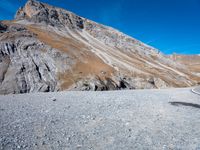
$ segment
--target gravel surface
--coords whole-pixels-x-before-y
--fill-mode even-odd
[[[197,87],[193,89],[193,92],[199,95],[200,95],[200,87]]]
[[[70,92],[48,93],[43,93],[16,95],[0,96],[0,149],[10,150],[13,149],[25,149],[29,150],[33,149],[38,150],[48,149],[61,150],[74,150],[79,149],[83,150],[96,149],[103,150],[107,149],[112,150],[148,149],[163,150],[173,149],[200,150],[200,96],[191,92],[191,89],[169,89],[167,90],[149,90],[127,91],[93,92]]]

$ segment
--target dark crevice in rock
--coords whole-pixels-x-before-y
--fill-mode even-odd
[[[4,56],[4,54],[3,56],[1,52],[0,55],[0,84],[3,83],[4,79],[5,80],[7,72],[8,72],[8,69],[10,65],[10,61],[11,61],[9,56],[7,55]]]
[[[32,58],[33,63],[35,66],[35,68],[37,72],[40,79],[41,80],[42,80],[42,76],[40,72],[39,66],[35,63],[33,59]]]
[[[120,81],[120,88],[124,89],[127,88],[127,87],[124,82],[125,81]]]
[[[5,26],[1,21],[0,24],[0,33],[6,32],[7,28],[6,24]]]
[[[5,71],[4,69],[4,73],[3,71],[2,76],[0,82],[1,83],[3,83],[4,80],[7,72],[8,70],[8,66]]]
[[[119,81],[119,89],[136,89],[130,85],[127,81],[124,80],[126,79]]]
[[[118,90],[119,88],[115,82],[111,79],[110,78],[106,78],[106,90]]]
[[[2,43],[2,48],[1,46],[0,52],[1,56],[5,56],[6,55],[10,56],[10,55],[15,53],[17,50],[16,46],[14,46],[16,45],[10,42],[7,43]]]
[[[50,92],[50,87],[49,84],[44,92]]]
[[[155,85],[155,83],[154,78],[150,78],[148,81],[150,84]]]
[[[44,63],[48,71],[51,72],[50,68],[49,67],[46,63]]]
[[[26,50],[30,47],[38,45],[35,43],[31,43],[33,44],[26,45],[24,48],[24,50]]]
[[[82,18],[77,16],[75,19],[76,21],[76,25],[81,29],[85,28],[84,27],[84,23]]]
[[[29,92],[26,80],[25,81],[25,77],[21,82],[22,86],[20,90],[20,93],[28,93]]]
[[[16,53],[14,52],[18,50],[17,49],[15,45],[13,43],[11,46],[12,53]]]
[[[1,52],[1,56],[4,56],[4,54],[2,50]]]
[[[93,90],[97,91],[98,87],[99,86],[95,85],[95,89]]]
[[[24,64],[23,64],[20,70],[20,74],[21,73],[25,72],[26,69]]]
[[[19,32],[26,31],[28,30],[23,26],[18,24],[12,24],[14,25],[10,25],[8,29],[10,33],[11,32],[18,32],[21,31]]]
[[[16,80],[19,87],[19,93],[29,93],[29,89],[30,91],[28,84],[26,80],[26,76],[25,78],[26,74],[26,68],[24,64],[22,64],[22,67],[21,67],[19,72],[20,76],[18,76],[18,78]]]
[[[10,49],[8,43],[6,43],[6,49],[9,56],[10,54]]]
[[[36,69],[38,73],[40,79],[42,79],[42,77],[38,66],[35,64]]]
[[[38,91],[46,92],[50,92],[51,91],[51,87],[49,85],[43,84],[39,89]]]

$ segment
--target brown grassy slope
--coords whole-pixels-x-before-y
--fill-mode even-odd
[[[200,72],[200,56],[196,55],[175,55],[177,56],[173,56],[173,59],[186,65],[186,67],[187,65],[189,69],[194,72]]]
[[[32,32],[36,34],[39,40],[50,46],[59,50],[66,53],[76,60],[76,65],[73,66],[71,71],[67,71],[66,73],[58,73],[58,76],[61,81],[61,85],[62,89],[66,89],[75,82],[76,82],[82,78],[84,78],[89,75],[96,75],[102,78],[111,76],[111,74],[115,72],[114,68],[103,62],[98,56],[91,52],[90,47],[79,41],[73,38],[64,37],[54,32],[47,31],[36,26],[31,25],[26,27]],[[162,66],[155,61],[151,59],[143,58],[139,55],[137,53],[129,55],[113,49],[111,48],[105,48],[102,44],[102,47],[95,47],[103,51],[107,50],[106,53],[131,66],[144,72],[141,74],[136,72],[137,76],[140,77],[147,76],[144,78],[148,77],[158,77],[165,81],[170,85],[174,87],[184,87],[189,86],[189,83],[183,82],[181,80],[181,76],[179,81],[177,77],[179,75],[174,72],[166,65]],[[130,77],[130,70],[128,70],[121,68],[126,75],[127,73]],[[185,73],[189,75],[187,79],[198,80],[188,73]],[[147,61],[159,67],[156,67],[146,63]],[[100,72],[106,72],[105,76]],[[172,68],[175,69],[177,68]]]
[[[200,56],[196,55],[178,55],[175,54],[168,57],[172,58],[171,59],[175,61],[185,65],[186,67],[187,65],[187,67],[190,72],[199,73],[200,73]],[[199,78],[197,77],[193,79],[197,80],[200,84],[200,76]]]
[[[27,29],[32,32],[36,34],[39,40],[50,46],[63,52],[66,53],[75,60],[75,64],[70,71],[66,71],[65,73],[60,72],[58,73],[58,77],[61,83],[61,90],[67,89],[68,88],[74,83],[81,79],[86,77],[90,75],[95,75],[103,79],[107,77],[110,77],[114,70],[113,68],[103,62],[99,57],[95,55],[89,50],[90,48],[85,45],[84,44],[79,42],[72,38],[63,37],[59,35],[54,32],[48,32],[41,29],[37,27],[32,26],[28,26]],[[102,74],[102,72],[104,72],[107,74]]]
[[[195,83],[191,80],[193,80],[193,75],[192,75],[186,70],[181,70],[179,67],[169,66],[161,61],[159,60],[158,55],[152,55],[153,59],[145,56],[140,55],[137,51],[130,53],[122,52],[120,49],[116,48],[114,49],[110,47],[106,47],[105,44],[101,44],[97,41],[95,41],[95,43],[99,43],[94,46],[95,47],[100,50],[103,51],[107,50],[104,52],[112,57],[114,57],[132,67],[133,67],[141,72],[141,73],[136,72],[138,71],[133,71],[134,73],[132,74],[137,74],[137,77],[141,77],[143,78],[145,74],[145,78],[152,77],[158,77],[166,82],[173,87],[183,87],[190,86]],[[186,80],[190,80],[194,83],[190,84],[192,83],[183,82],[181,76],[175,72],[173,71],[175,70],[178,72],[183,73],[186,75],[185,78]],[[120,68],[120,66],[118,66],[122,71],[130,74],[130,68]]]

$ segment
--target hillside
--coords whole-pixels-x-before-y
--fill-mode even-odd
[[[187,66],[190,71],[195,73],[199,75],[200,75],[200,55],[181,55],[176,54],[169,56],[173,59],[171,60],[178,62]]]
[[[19,9],[16,14],[15,20],[9,21],[0,21],[0,94],[39,92],[44,92],[70,90],[91,90],[95,91],[129,89],[145,89],[175,87],[187,87],[197,85],[200,81],[200,76],[192,69],[188,69],[188,66],[180,61],[174,61],[160,52],[156,49],[122,33],[110,27],[105,26],[79,16],[71,12],[58,8],[33,0],[28,0],[25,6]]]

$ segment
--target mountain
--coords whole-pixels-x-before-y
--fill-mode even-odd
[[[24,7],[20,8],[17,12],[14,20],[10,21],[0,21],[0,94],[39,92],[44,92],[68,90],[108,90],[131,89],[145,89],[156,88],[179,87],[185,87],[197,85],[200,81],[200,75],[198,74],[186,64],[181,61],[175,61],[170,57],[163,54],[156,49],[143,43],[112,28],[97,23],[60,8],[58,8],[33,0],[28,0]]]
[[[198,75],[200,75],[200,55],[182,55],[174,54],[169,57],[174,61],[178,62],[187,66],[190,71]]]

